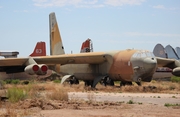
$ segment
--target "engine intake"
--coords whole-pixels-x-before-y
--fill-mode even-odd
[[[26,66],[24,70],[24,71],[30,75],[36,75],[34,74],[39,75],[45,75],[46,74],[48,69],[47,65],[43,64],[40,65],[36,64],[32,64],[27,66]]]
[[[39,66],[36,64],[32,64],[27,66],[26,66],[24,70],[24,71],[30,75],[35,75],[39,70]]]
[[[173,69],[172,74],[176,76],[180,76],[180,67],[177,67]]]
[[[48,66],[44,64],[40,64],[42,65],[39,65],[39,69],[37,73],[35,74],[40,75],[45,75],[47,73],[48,67]]]

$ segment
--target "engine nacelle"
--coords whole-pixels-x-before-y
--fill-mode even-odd
[[[39,69],[37,73],[35,74],[40,75],[45,75],[47,73],[48,67],[46,64],[37,65],[39,66]]]
[[[24,70],[24,71],[30,75],[36,75],[34,74],[39,75],[45,75],[46,74],[48,69],[47,65],[43,64],[40,65],[36,64],[32,64],[27,66],[26,66]]]
[[[24,70],[24,71],[30,75],[34,75],[37,74],[37,73],[39,70],[40,69],[38,65],[36,64],[33,64],[26,66]]]
[[[176,76],[180,76],[180,67],[177,67],[173,69],[172,74]]]

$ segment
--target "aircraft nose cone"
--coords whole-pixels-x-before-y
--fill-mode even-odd
[[[157,60],[154,58],[145,58],[143,62],[144,62],[144,65],[146,72],[154,72],[155,68],[156,70]]]

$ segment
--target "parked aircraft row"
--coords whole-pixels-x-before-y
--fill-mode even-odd
[[[139,50],[129,49],[116,51],[100,52],[92,52],[72,54],[65,54],[64,48],[55,15],[55,13],[50,13],[49,17],[50,23],[50,56],[24,57],[26,58],[12,58],[0,59],[0,71],[3,71],[7,73],[25,72],[31,75],[35,74],[38,75],[43,75],[47,73],[48,67],[53,70],[63,75],[61,82],[67,81],[71,81],[71,83],[78,83],[78,80],[83,80],[86,85],[90,85],[91,87],[95,87],[98,82],[103,80],[103,83],[113,85],[113,81],[121,81],[120,85],[131,84],[135,82],[140,85],[141,81],[150,82],[155,71],[157,66],[163,66],[169,67],[173,69],[172,73],[177,76],[180,76],[180,62],[177,60],[158,57],[155,57],[153,53],[149,51],[145,50]]]
[[[4,73],[4,70],[0,69],[0,73],[1,71],[0,76],[1,80],[4,79],[12,78],[25,79],[31,79],[32,77],[32,75],[30,75],[24,72],[8,72]],[[46,56],[46,46],[45,42],[37,42],[35,47],[33,51],[29,56],[33,57],[34,56]],[[3,56],[5,58],[17,58],[17,55],[20,53],[16,51],[2,51],[1,53],[0,51],[0,56]],[[46,77],[50,75],[51,75],[51,70],[48,70],[48,74],[47,74],[43,77]],[[8,68],[5,70],[10,71],[11,71],[11,68]],[[10,70],[7,70],[8,69]]]
[[[164,48],[161,44],[157,44],[154,48],[153,52],[155,56],[165,58],[174,59],[179,60],[180,58],[180,47],[176,47],[175,49],[170,45],[168,45]]]

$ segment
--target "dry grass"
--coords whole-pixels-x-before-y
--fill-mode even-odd
[[[16,109],[18,108],[16,104],[8,103],[7,103],[3,105],[5,106],[3,107],[4,109],[0,111],[0,117],[23,117],[28,116],[26,117],[30,116],[29,117],[34,113],[36,113],[30,110],[24,109]]]
[[[165,81],[154,81],[153,79],[153,81],[149,83],[144,82],[143,81],[142,86],[138,86],[135,84],[131,86],[128,86],[120,87],[119,84],[115,84],[115,86],[106,86],[106,87],[99,84],[96,86],[97,90],[93,90],[89,87],[85,87],[84,84],[84,82],[80,82],[80,84],[78,85],[70,85],[68,84],[62,85],[58,83],[48,82],[40,83],[36,82],[31,84],[25,85],[17,84],[19,85],[12,85],[8,84],[3,87],[7,90],[9,88],[16,87],[22,89],[27,92],[28,96],[26,97],[32,99],[37,99],[41,98],[49,100],[68,101],[69,101],[68,92],[89,92],[87,96],[88,102],[95,103],[96,103],[96,99],[95,98],[94,93],[102,92],[119,93],[124,92],[128,92],[137,93],[135,92],[147,93],[151,92],[152,93],[180,93],[180,83],[169,82]],[[3,116],[1,117],[7,116],[14,117],[21,115],[25,116],[26,115],[31,115],[32,113],[26,110],[21,110],[23,111],[19,112],[18,113],[17,107],[11,104],[10,105],[4,104],[6,102],[0,102],[0,108],[4,108],[4,113],[1,113],[0,111],[0,117]],[[72,97],[71,98],[70,102],[71,101],[84,103],[86,101],[82,100],[76,99]]]
[[[141,87],[135,84],[131,86],[125,85],[127,86],[120,87],[119,84],[115,84],[115,86],[104,86],[99,84],[96,86],[97,90],[93,90],[89,87],[85,87],[84,84],[84,82],[80,82],[80,84],[76,85],[70,85],[68,84],[62,85],[55,83],[51,83],[53,82],[41,84],[41,86],[43,86],[45,90],[51,91],[56,89],[63,88],[65,91],[70,92],[89,92],[93,91],[98,92],[98,91],[103,92],[114,92],[114,93],[129,92],[137,93],[138,92],[147,93],[151,92],[152,93],[180,93],[180,83],[171,82],[163,81],[154,81],[154,80],[151,82],[143,82]]]
[[[64,86],[60,86],[59,89],[56,89],[52,91],[51,92],[46,94],[47,97],[52,100],[57,100],[64,101],[68,101],[68,95],[67,91],[62,87]]]
[[[105,92],[109,92],[113,93],[112,92],[116,93],[129,92],[135,93],[139,92],[144,93],[150,93],[148,92],[155,93],[180,93],[180,83],[169,82],[165,81],[156,81],[152,80],[154,81],[147,83],[149,82],[144,82],[143,81],[142,86],[137,86],[139,85],[134,84],[131,86],[127,85],[122,87],[119,86],[119,84],[115,84],[115,86],[106,86],[106,87],[99,84],[97,86],[97,91]]]
[[[7,106],[6,104],[5,111],[1,116],[4,117],[17,117],[17,113],[13,106],[10,104],[8,104]]]

